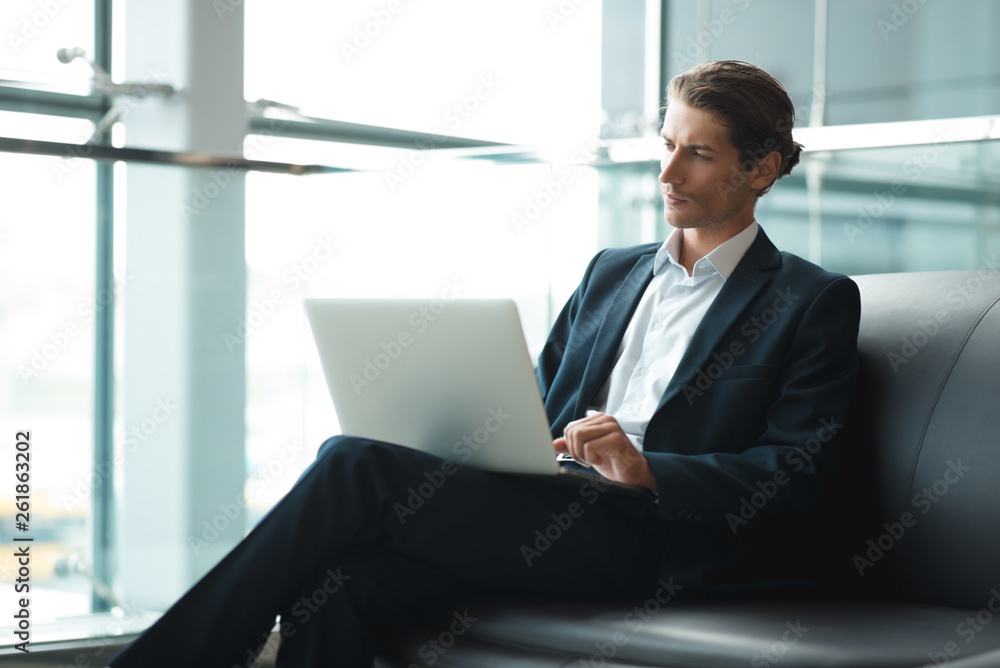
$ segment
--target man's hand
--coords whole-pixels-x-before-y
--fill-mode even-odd
[[[578,463],[594,469],[611,480],[641,486],[657,492],[657,484],[647,461],[627,437],[615,419],[610,415],[595,412],[582,419],[571,422],[565,428],[563,437],[554,440],[553,444],[557,453],[566,453],[573,457]]]

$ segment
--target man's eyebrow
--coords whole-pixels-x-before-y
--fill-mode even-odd
[[[718,151],[712,147],[708,145],[700,144],[687,144],[683,147],[690,150],[708,151],[714,153],[718,153]],[[660,135],[663,139],[668,141],[672,141],[662,130]]]

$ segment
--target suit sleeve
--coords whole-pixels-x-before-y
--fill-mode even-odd
[[[538,359],[536,374],[543,402],[547,399],[553,380],[560,367],[567,352],[568,341],[593,273],[594,268],[604,251],[602,250],[595,255],[590,262],[579,285],[558,315],[552,327]]]
[[[751,518],[753,523],[779,520],[811,511],[829,492],[838,458],[838,439],[850,410],[858,366],[857,338],[860,315],[860,297],[856,284],[843,276],[827,284],[807,307],[783,352],[773,400],[767,408],[763,428],[751,442],[736,451],[699,454],[678,454],[667,452],[644,452],[658,484],[660,517],[713,525],[725,522],[734,533]],[[743,406],[712,407],[728,414],[715,414],[712,419],[734,420]],[[741,512],[747,502],[752,505],[753,513]]]

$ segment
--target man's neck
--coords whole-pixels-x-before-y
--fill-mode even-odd
[[[739,233],[752,223],[754,219],[752,218],[740,227],[715,228],[711,227],[697,228],[688,228],[681,230],[681,249],[679,262],[685,269],[689,277],[692,275],[694,264],[713,250]]]

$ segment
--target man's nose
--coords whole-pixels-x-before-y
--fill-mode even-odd
[[[661,169],[658,179],[661,183],[677,183],[682,181],[679,166],[676,159],[678,151],[670,153],[665,153],[660,162]]]

